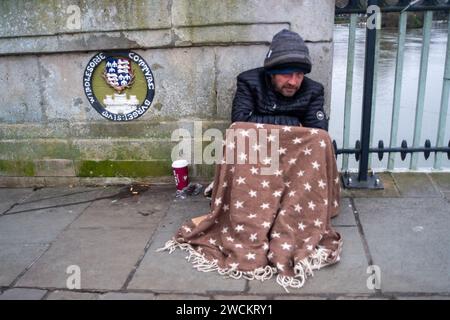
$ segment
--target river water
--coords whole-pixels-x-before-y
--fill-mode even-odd
[[[379,140],[383,140],[385,146],[389,146],[392,111],[398,36],[397,29],[382,29],[380,35],[380,52],[378,68],[377,92],[375,110],[375,116],[372,146],[376,147]],[[420,146],[424,145],[426,139],[430,139],[432,147],[436,145],[439,116],[447,39],[447,24],[434,22],[431,35],[424,113]],[[415,115],[422,42],[422,29],[409,29],[407,33],[406,40],[398,132],[396,146],[400,146],[402,140],[406,140],[410,147],[413,142]],[[348,25],[336,25],[334,31],[334,51],[330,124],[329,132],[338,145],[342,149],[343,133],[345,89],[348,40]],[[356,44],[351,114],[350,137],[350,146],[354,147],[356,140],[360,139],[362,99],[364,70],[365,32],[365,27],[358,27],[356,33]],[[432,168],[434,163],[434,154],[431,154],[428,160],[424,159],[423,153],[420,153],[418,162],[419,170],[426,170]],[[407,156],[405,161],[401,161],[400,154],[396,155],[395,168],[401,171],[409,168],[411,156]],[[372,159],[372,168],[379,170],[387,167],[387,153],[381,162],[374,153]],[[450,107],[446,122],[445,147],[450,139]],[[443,169],[450,170],[450,162],[445,154],[442,158]],[[357,168],[358,164],[352,155],[349,162],[349,168]],[[338,166],[341,166],[342,156],[338,156]]]

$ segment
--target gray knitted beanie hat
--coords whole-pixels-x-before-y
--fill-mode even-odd
[[[264,62],[264,68],[269,73],[285,73],[286,70],[292,70],[301,71],[305,74],[310,73],[312,66],[311,59],[309,55],[309,51],[304,41],[300,35],[287,29],[283,29],[274,36]]]

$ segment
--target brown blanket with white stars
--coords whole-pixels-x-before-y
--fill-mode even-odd
[[[342,237],[332,228],[330,219],[339,213],[340,187],[338,173],[330,135],[325,130],[302,127],[235,122],[227,130],[227,136],[223,144],[223,153],[216,167],[210,212],[203,217],[186,222],[162,250],[172,251],[178,248],[188,251],[188,258],[199,271],[216,271],[234,278],[265,280],[277,275],[277,282],[286,289],[290,287],[298,288],[303,286],[308,276],[313,275],[313,270],[338,262],[342,246]]]

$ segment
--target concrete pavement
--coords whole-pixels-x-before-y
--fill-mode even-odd
[[[156,252],[173,234],[184,220],[209,212],[209,200],[200,195],[183,200],[175,199],[173,185],[150,185],[133,194],[127,186],[22,189],[0,188],[0,299],[102,299],[110,300],[121,299],[313,299],[450,299],[450,173],[397,173],[381,174],[386,190],[372,191],[343,191],[341,214],[332,222],[343,236],[344,247],[340,263],[316,272],[314,278],[308,280],[303,288],[290,290],[287,294],[273,279],[262,283],[255,281],[226,279],[215,273],[199,273],[184,258],[184,253],[177,251],[170,255]],[[80,272],[80,289],[69,290],[74,273],[70,266],[76,266]],[[380,286],[373,289],[368,281],[375,269],[380,271]]]

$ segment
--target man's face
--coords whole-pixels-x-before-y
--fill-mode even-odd
[[[276,74],[272,75],[272,83],[276,91],[287,97],[292,97],[299,89],[301,85],[305,75],[301,72],[295,72],[288,74]]]

